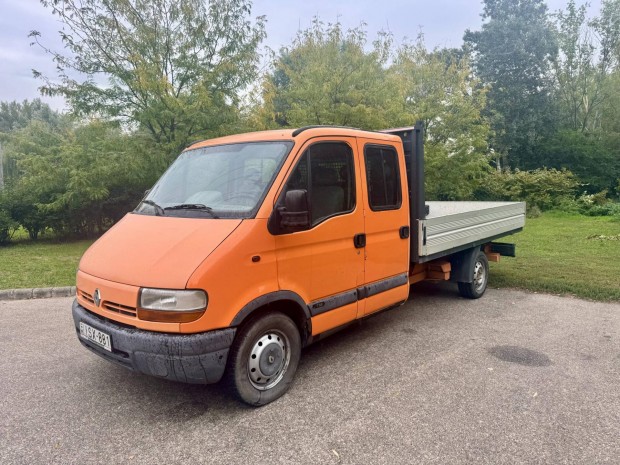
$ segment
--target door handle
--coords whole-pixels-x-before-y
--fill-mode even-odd
[[[354,244],[356,249],[357,248],[362,248],[366,246],[366,235],[363,233],[359,233],[361,234],[356,234],[353,239]]]
[[[401,239],[405,239],[409,238],[410,234],[410,227],[408,226],[402,226],[399,231],[399,234]]]

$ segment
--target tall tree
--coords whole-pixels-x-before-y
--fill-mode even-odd
[[[460,51],[444,50],[428,51],[420,36],[415,43],[402,45],[397,51],[389,71],[388,87],[393,94],[390,118],[390,126],[410,126],[413,121],[422,120],[426,126],[427,192],[430,199],[448,200],[472,198],[474,191],[489,170],[488,145],[489,123],[482,115],[486,102],[486,90],[471,73],[468,56]]]
[[[257,127],[297,126],[311,124],[331,124],[373,129],[384,127],[386,109],[389,92],[385,85],[385,71],[383,67],[389,56],[391,36],[382,34],[374,43],[371,51],[365,51],[367,40],[366,31],[361,27],[345,31],[339,23],[326,25],[315,17],[312,27],[298,33],[291,46],[282,48],[274,61],[272,70],[265,76],[262,92],[262,101],[255,116]]]
[[[41,0],[64,24],[60,34],[65,47],[65,53],[47,49],[36,30],[31,32],[34,41],[51,54],[58,68],[58,81],[34,71],[35,76],[43,78],[44,84],[41,89],[45,95],[63,95],[78,115],[97,115],[119,119],[144,127],[157,141],[169,144],[175,150],[195,137],[219,134],[222,126],[236,121],[239,94],[256,76],[259,57],[258,47],[265,35],[264,18],[250,19],[251,0]]]
[[[58,125],[61,119],[61,115],[47,104],[37,98],[31,101],[25,100],[21,102],[14,101],[8,102],[0,102],[0,133],[7,133],[25,127],[33,120],[38,120],[46,122],[54,126]]]
[[[494,133],[492,144],[495,150],[508,156],[511,165],[520,166],[534,158],[533,148],[547,130],[553,127],[552,84],[550,73],[551,64],[557,52],[555,37],[547,13],[547,8],[543,0],[484,0],[484,9],[482,15],[484,22],[480,31],[466,31],[464,38],[466,45],[472,48],[476,73],[487,84],[491,86],[488,96],[490,116]]]
[[[609,101],[609,87],[606,82],[615,64],[614,49],[614,41],[620,43],[620,25],[615,32],[610,17],[609,2],[604,5],[603,12],[608,15],[589,22],[586,16],[586,5],[577,7],[574,0],[569,0],[566,10],[557,12],[555,16],[556,30],[560,52],[554,61],[554,74],[557,81],[557,86],[564,127],[582,132],[600,129],[602,122],[602,109]],[[620,0],[616,2],[620,9]],[[618,36],[614,38],[614,31]]]

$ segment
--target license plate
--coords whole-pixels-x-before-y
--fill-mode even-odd
[[[106,350],[112,352],[111,340],[110,335],[96,329],[82,322],[79,323],[80,332],[80,336],[100,346]]]

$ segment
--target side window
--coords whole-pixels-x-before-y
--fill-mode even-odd
[[[401,194],[401,188],[397,154],[394,148],[381,146],[365,146],[365,159],[369,206],[374,211],[399,209],[402,203]]]
[[[329,217],[352,211],[355,206],[355,175],[352,149],[347,144],[334,142],[316,143],[305,151],[294,170],[291,174],[279,202],[281,204],[287,191],[300,189],[308,191],[308,200],[310,212],[311,225],[314,226]]]

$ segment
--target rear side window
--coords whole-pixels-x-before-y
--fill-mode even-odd
[[[401,194],[401,188],[397,154],[394,148],[381,146],[365,146],[365,163],[367,182],[369,206],[374,211],[399,209],[402,203]]]
[[[351,212],[355,206],[355,183],[353,154],[351,149],[347,144],[334,142],[316,143],[305,151],[291,175],[281,198],[282,203],[286,191],[301,189],[308,191],[308,198],[311,215],[311,226],[315,225],[327,218],[344,213]]]

